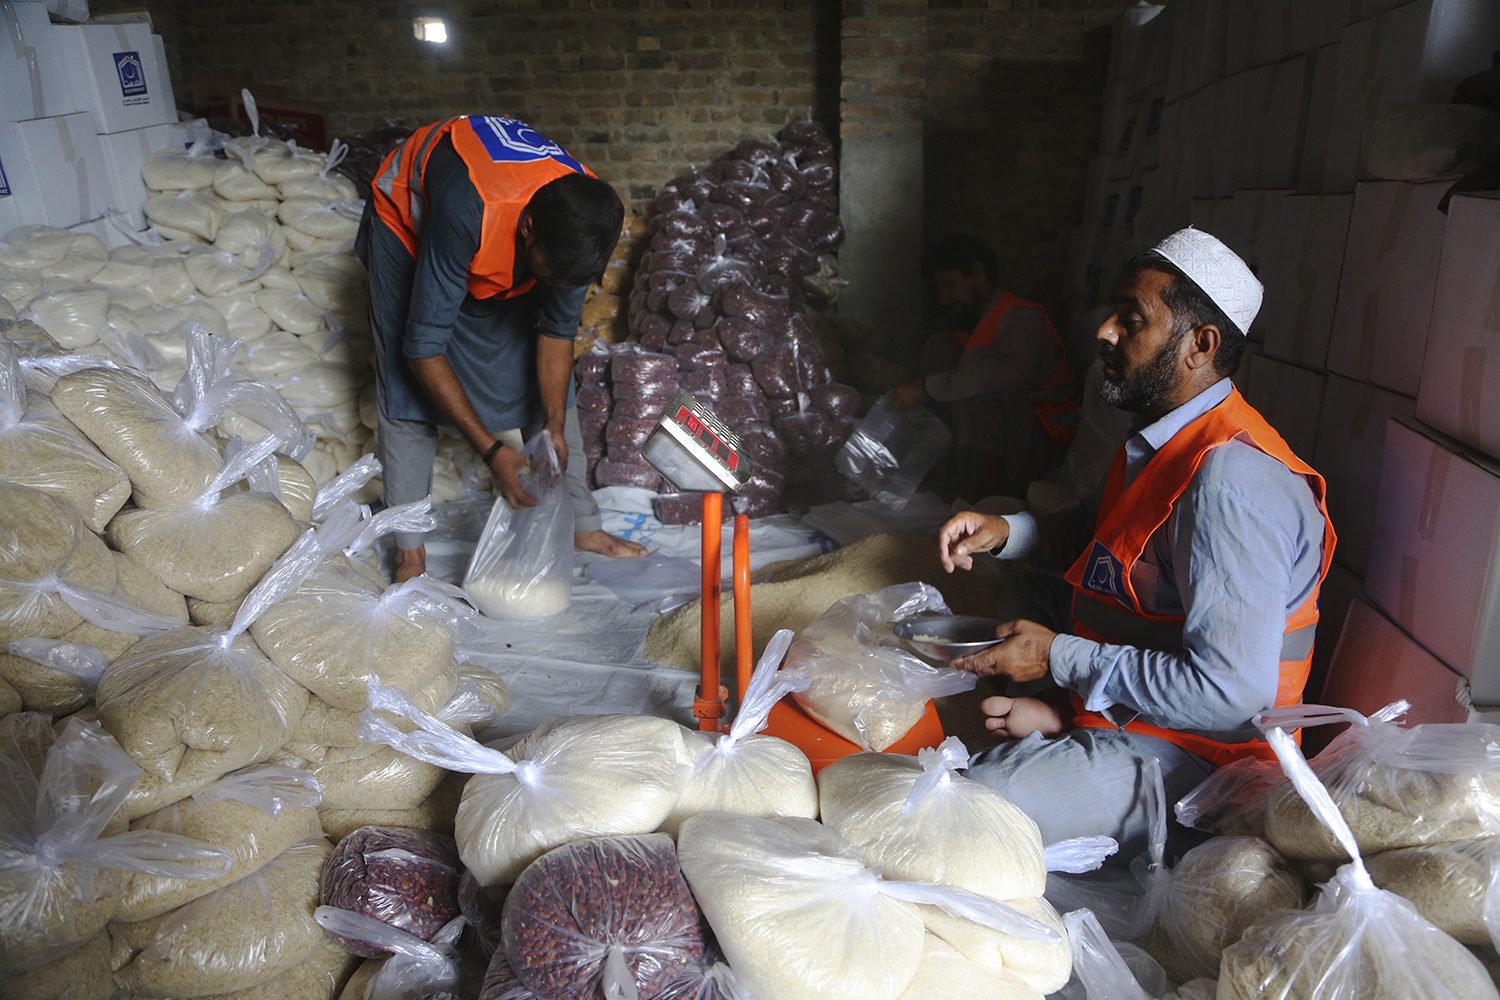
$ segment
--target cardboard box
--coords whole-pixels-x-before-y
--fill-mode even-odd
[[[56,38],[45,3],[10,0],[0,4],[0,121],[10,122],[69,114],[80,109],[73,101],[67,74],[67,64],[58,51]]]
[[[1436,206],[1450,184],[1446,182],[1413,185],[1396,182],[1360,183],[1355,195],[1327,364],[1330,371],[1381,386],[1414,397],[1420,384],[1445,222]]]
[[[1164,71],[1166,64],[1165,58],[1160,58],[1151,50],[1159,46],[1158,36],[1162,33],[1160,29],[1152,27],[1167,9],[1164,5],[1138,2],[1126,8],[1116,22],[1110,39],[1109,80],[1123,83],[1128,91],[1149,80],[1148,72],[1159,68]]]
[[[1500,41],[1500,4],[1492,0],[1417,0],[1346,26],[1341,35],[1334,113],[1328,133],[1323,190],[1333,192],[1351,190],[1358,176],[1361,136],[1379,114],[1401,103],[1420,100],[1441,103],[1450,102],[1454,85],[1465,77],[1490,68]]]
[[[1335,42],[1320,47],[1308,57],[1312,60],[1312,72],[1306,104],[1306,118],[1296,186],[1300,192],[1317,193],[1324,191],[1325,170],[1327,157],[1327,139],[1332,123],[1337,90],[1339,45]]]
[[[1240,94],[1244,116],[1244,139],[1239,156],[1234,158],[1239,169],[1234,175],[1236,188],[1255,189],[1289,189],[1297,186],[1309,111],[1308,95],[1311,90],[1314,60],[1307,56],[1299,56],[1251,70],[1241,75]]]
[[[64,228],[101,216],[109,200],[109,187],[102,151],[87,112],[58,117],[0,124],[0,201],[12,201],[20,224],[44,224]]]
[[[88,21],[90,16],[90,9],[88,0],[47,0],[46,6],[49,12],[55,19],[66,22],[79,23]]]
[[[1226,72],[1231,74],[1270,64],[1308,52],[1317,46],[1323,16],[1319,8],[1336,6],[1328,0],[1237,0],[1228,6],[1226,26],[1227,38],[1225,64]]]
[[[141,166],[150,154],[166,149],[173,145],[173,125],[157,125],[141,129],[100,136],[99,141],[107,170],[110,189],[110,200],[107,207],[125,213],[133,228],[138,231],[145,228],[144,204],[148,193],[141,176]]]
[[[1326,376],[1322,373],[1285,364],[1258,354],[1251,366],[1251,371],[1241,388],[1242,394],[1286,441],[1295,453],[1306,460],[1314,451]]]
[[[1227,216],[1216,220],[1221,229],[1217,232],[1210,231],[1239,255],[1258,277],[1264,272],[1268,260],[1275,250],[1280,218],[1280,208],[1288,193],[1280,190],[1242,190],[1236,192],[1230,200]],[[1252,326],[1251,334],[1254,339],[1261,340],[1261,328],[1258,323]]]
[[[103,134],[132,130],[175,121],[177,112],[167,104],[171,94],[163,94],[160,82],[164,74],[158,63],[149,25],[139,23],[54,25],[61,54],[69,67],[73,97],[79,106],[92,114],[96,133]]]
[[[1388,423],[1376,508],[1375,542],[1370,553],[1367,587],[1373,601],[1415,639],[1472,684],[1475,703],[1500,704],[1500,464],[1413,420]]]
[[[1262,306],[1254,325],[1263,339],[1267,356],[1308,368],[1323,369],[1326,365],[1354,198],[1350,195],[1298,195],[1281,198],[1270,249],[1263,253],[1259,275],[1266,290]]]
[[[1313,662],[1303,701],[1313,704],[1323,703],[1324,687],[1347,614],[1354,600],[1364,593],[1364,580],[1359,576],[1336,562],[1330,568],[1319,592],[1319,620],[1316,628]]]
[[[1387,424],[1392,420],[1412,417],[1414,406],[1412,399],[1337,375],[1329,375],[1319,416],[1315,448],[1311,455],[1302,455],[1327,481],[1328,506],[1338,537],[1335,559],[1361,576],[1366,572],[1375,528],[1375,506],[1371,501],[1378,491]]]
[[[156,86],[168,115],[167,121],[176,122],[179,118],[175,95],[171,81],[170,68],[167,58],[164,42],[160,35],[153,34],[151,38],[157,66]]]
[[[1406,699],[1412,706],[1403,718],[1404,724],[1464,722],[1466,718],[1469,695],[1467,681],[1440,661],[1366,600],[1356,599],[1348,610],[1319,703],[1353,709],[1367,716],[1397,700]]]
[[[1221,78],[1224,73],[1223,67],[1227,44],[1227,12],[1231,0],[1175,0],[1172,4],[1172,37],[1167,93],[1169,100],[1186,96]]]
[[[1500,456],[1500,195],[1454,197],[1449,207],[1427,345],[1427,351],[1415,413],[1420,420],[1492,456]]]

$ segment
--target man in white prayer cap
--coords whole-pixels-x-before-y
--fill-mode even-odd
[[[999,790],[1038,821],[1047,842],[1075,836],[1108,835],[1120,839],[1125,862],[1145,848],[1148,825],[1142,788],[1145,762],[1158,759],[1171,804],[1218,767],[1246,757],[1274,758],[1253,721],[1264,709],[1301,702],[1311,660],[1319,589],[1330,565],[1336,538],[1325,505],[1325,480],[1299,458],[1230,382],[1245,351],[1247,333],[1261,304],[1263,287],[1242,260],[1213,236],[1189,227],[1127,262],[1112,292],[1112,312],[1098,330],[1105,400],[1136,415],[1134,425],[1099,494],[1057,514],[990,516],[965,511],[948,520],[939,534],[940,557],[947,571],[971,569],[975,558],[1019,559],[1064,573],[1073,594],[1067,622],[1009,621],[997,631],[1005,641],[954,665],[985,676],[1053,685],[1039,697],[991,697],[982,702],[987,728],[1004,742],[975,756],[968,775]]]

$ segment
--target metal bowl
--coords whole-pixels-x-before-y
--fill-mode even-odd
[[[926,658],[945,663],[982,651],[1003,641],[994,634],[1001,624],[998,620],[976,616],[923,614],[906,619],[894,625],[894,632],[909,649]]]

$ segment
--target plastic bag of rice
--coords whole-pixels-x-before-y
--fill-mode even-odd
[[[229,863],[223,852],[171,834],[151,832],[127,833],[119,817],[123,800],[141,772],[97,723],[73,719],[56,731],[47,716],[19,712],[0,720],[0,788],[5,789],[6,807],[0,815],[0,945],[0,974],[9,975],[36,969],[85,944],[103,929],[118,907],[118,896],[131,871],[190,877],[214,877]]]
[[[363,826],[386,826],[428,830],[449,835],[454,834],[454,818],[468,775],[449,772],[434,792],[415,808],[403,810],[379,808],[376,804],[354,809],[320,809],[319,814],[325,832],[330,838],[341,839]]]
[[[53,407],[36,394],[28,397],[14,345],[0,337],[0,479],[40,490],[65,501],[77,511],[91,530],[99,532],[130,496],[130,485],[123,469],[105,457]]]
[[[689,819],[682,827],[677,848],[682,869],[729,963],[752,994],[785,1000],[898,999],[917,976],[926,937],[918,903],[938,906],[997,930],[1054,943],[1059,935],[1004,905],[954,887],[884,880],[862,863],[856,850],[842,836],[812,820],[705,814]]]
[[[1143,948],[1157,959],[1175,982],[1217,975],[1221,953],[1241,938],[1248,925],[1277,911],[1301,908],[1306,893],[1301,879],[1282,855],[1263,840],[1251,837],[1215,838],[1188,851],[1170,872],[1155,926],[1140,940]]]
[[[1500,947],[1500,861],[1500,839],[1481,839],[1400,849],[1375,855],[1365,861],[1374,883],[1409,900],[1426,920],[1464,944]]]
[[[231,628],[224,633],[193,627],[143,639],[107,669],[98,689],[98,713],[126,750],[161,785],[131,802],[137,816],[192,794],[228,772],[265,760],[289,739],[307,705],[308,692],[268,660],[244,633],[254,617],[297,585],[322,557],[316,531],[310,529],[248,595]]]
[[[217,994],[206,1000],[338,1000],[361,961],[345,951],[326,933],[309,955],[289,970],[255,986],[229,993]]]
[[[31,971],[9,976],[0,976],[0,1000],[110,1000],[116,993],[111,967],[111,948],[108,934],[101,930],[81,946]]]
[[[783,740],[757,733],[765,724],[770,711],[787,693],[806,683],[805,679],[777,669],[792,640],[793,632],[784,629],[772,638],[755,669],[729,731],[718,736],[687,730],[683,735],[691,770],[681,794],[661,829],[674,835],[688,817],[704,812],[723,812],[759,816],[794,816],[815,819],[818,813],[818,791],[808,759],[799,748]]]
[[[517,743],[508,755],[476,743],[415,706],[396,690],[371,684],[371,709],[362,721],[362,735],[439,766],[476,775],[465,786],[456,817],[456,836],[463,862],[485,886],[511,883],[528,864],[550,849],[583,837],[654,832],[671,812],[688,772],[681,726],[665,719],[617,715],[567,718],[542,725]],[[379,715],[381,710],[404,716],[418,727],[405,734]]]
[[[1401,702],[1369,718],[1350,710],[1307,706],[1273,710],[1264,715],[1265,724],[1287,728],[1331,722],[1352,722],[1311,764],[1314,773],[1328,789],[1363,852],[1370,854],[1401,848],[1500,835],[1500,757],[1492,749],[1500,743],[1500,726],[1476,723],[1403,726],[1395,721]],[[1265,839],[1293,861],[1346,861],[1347,853],[1288,781],[1272,786],[1266,801]]]
[[[110,593],[116,585],[116,567],[106,546],[86,527],[73,507],[39,490],[0,480],[0,649],[12,640],[26,638],[55,638],[78,626],[84,618],[67,603],[67,594],[75,590]]]
[[[931,666],[892,642],[894,623],[919,612],[949,613],[939,593],[927,584],[910,583],[840,600],[798,635],[787,656],[785,668],[805,673],[811,681],[807,688],[792,695],[800,706],[821,724],[869,750],[882,751],[898,741],[919,721],[929,699],[973,689],[975,676],[952,668]]]
[[[1266,736],[1289,778],[1288,785],[1344,853],[1354,860],[1340,868],[1307,910],[1279,912],[1251,925],[1240,940],[1222,953],[1217,990],[1218,1000],[1259,1000],[1265,996],[1313,1000],[1387,1000],[1418,997],[1446,1000],[1492,1000],[1499,995],[1481,963],[1462,945],[1426,921],[1409,901],[1375,886],[1361,858],[1361,851],[1336,795],[1319,780],[1286,731],[1272,724]]]
[[[121,896],[115,919],[129,923],[156,917],[256,872],[293,845],[322,833],[317,811],[322,795],[316,782],[308,772],[266,765],[258,765],[226,775],[188,798],[136,819],[130,829],[177,834],[221,849],[232,859],[230,870],[215,878],[191,880],[139,873],[132,875]]]
[[[113,920],[108,927],[116,954],[116,979],[122,990],[154,997],[200,997],[253,988],[298,966],[316,950],[325,935],[312,917],[319,903],[320,874],[333,846],[321,837],[294,845],[250,875],[158,917],[131,923]]]
[[[225,492],[282,445],[276,437],[268,437],[236,454],[191,504],[175,509],[125,509],[111,521],[105,534],[113,547],[130,555],[175,591],[205,601],[228,602],[245,594],[297,537],[297,525],[287,510],[274,496],[256,492]]]
[[[52,389],[52,403],[106,456],[120,466],[130,478],[135,502],[143,508],[179,508],[201,495],[223,468],[219,451],[209,436],[192,429],[155,387],[138,375],[116,369],[92,368],[63,375]]]

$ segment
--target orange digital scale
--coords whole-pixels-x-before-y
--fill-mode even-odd
[[[692,709],[702,731],[718,732],[728,729],[724,719],[729,694],[720,677],[720,612],[722,596],[721,566],[724,493],[736,494],[749,479],[751,463],[738,436],[708,408],[689,394],[679,392],[670,402],[642,450],[643,457],[678,491],[702,492],[702,567],[701,678]],[[764,732],[794,744],[808,756],[815,773],[826,765],[864,749],[810,718],[789,695],[772,709]],[[739,698],[744,695],[754,664],[750,587],[749,517],[738,513],[733,520],[732,559],[733,638]],[[937,746],[945,738],[935,707],[929,700],[917,725],[885,752],[912,755],[924,748]]]

